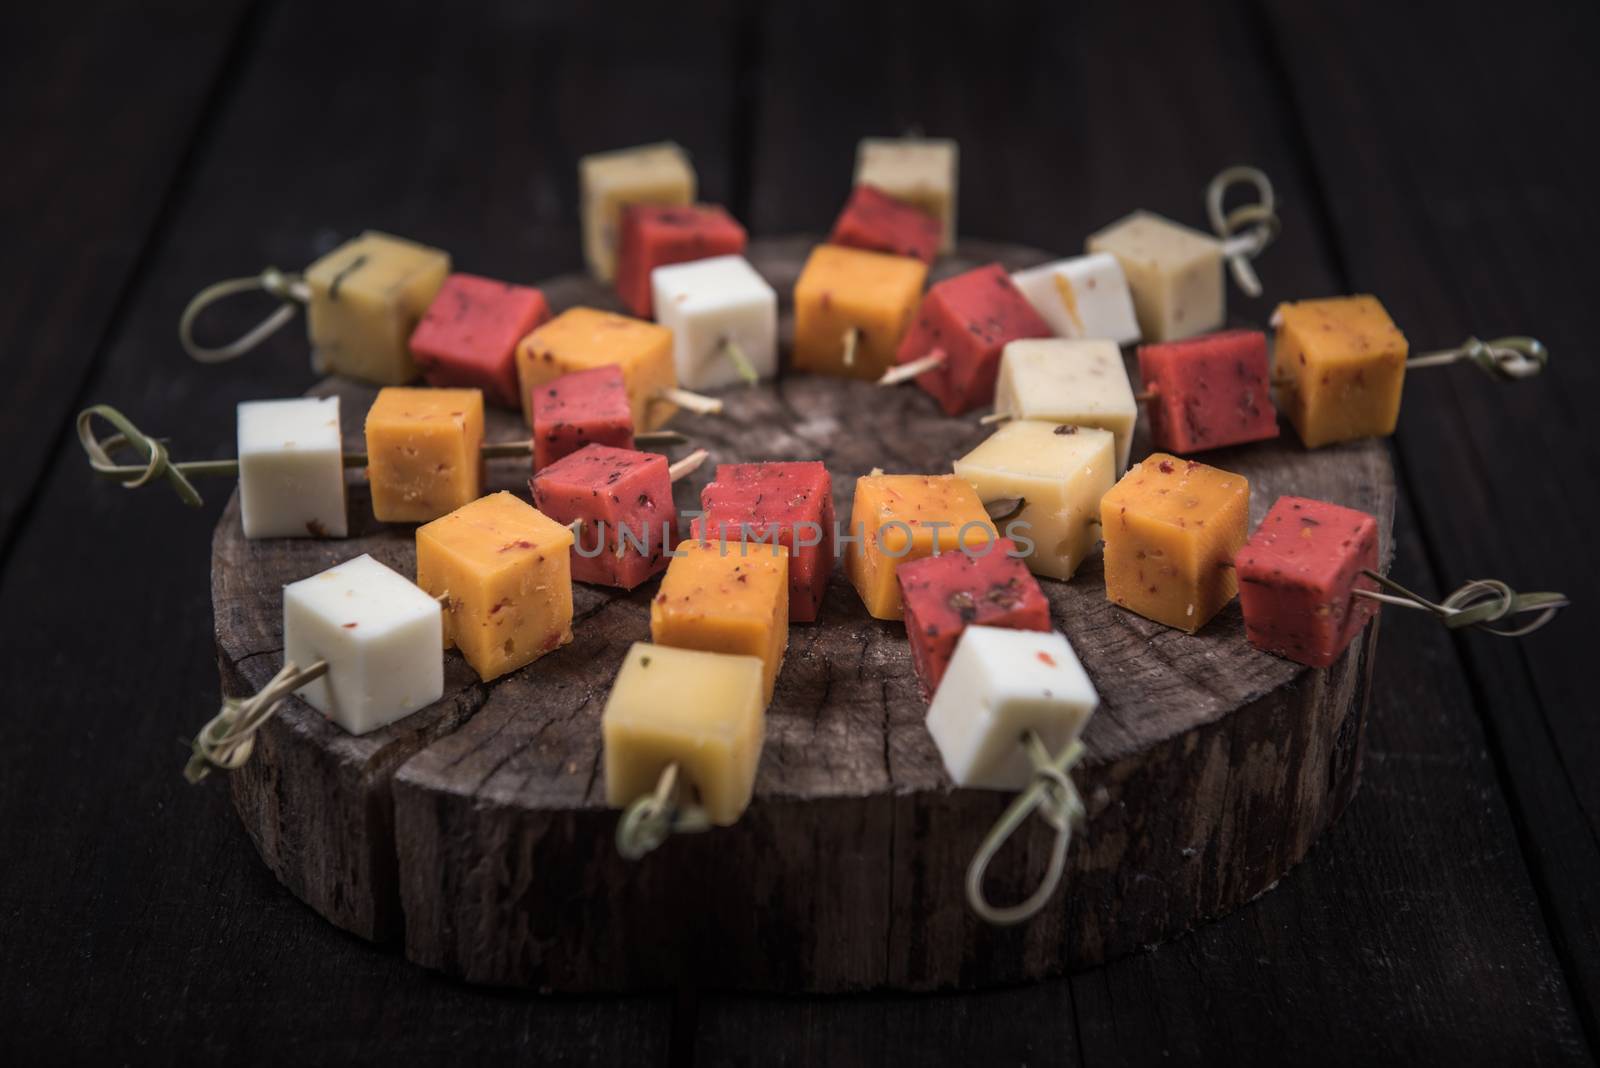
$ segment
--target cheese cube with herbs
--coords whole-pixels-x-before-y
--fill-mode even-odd
[[[1377,590],[1377,584],[1362,572],[1378,568],[1378,530],[1375,518],[1359,511],[1307,498],[1280,497],[1236,557],[1236,571],[1247,639],[1256,647],[1313,667],[1325,667],[1336,661],[1377,611],[1378,602],[1356,594],[1355,590]]]
[[[430,594],[445,598],[445,647],[454,646],[485,682],[524,666],[571,641],[573,608],[569,551],[574,539],[568,529],[512,494],[503,491],[479,499],[417,530],[417,584]]]
[[[283,588],[284,658],[304,669],[322,660],[328,664],[326,673],[295,691],[298,696],[346,731],[357,736],[382,728],[440,699],[443,694],[442,622],[439,603],[417,586],[368,555],[361,555]]]
[[[971,625],[1038,631],[1050,631],[1049,605],[1037,581],[1019,557],[1020,549],[1010,539],[1000,538],[983,553],[947,553],[906,563],[897,569],[912,662],[926,699],[930,699],[938,687],[961,634]]]
[[[760,541],[775,542],[788,550],[788,604],[791,621],[808,622],[816,619],[831,576],[836,555],[835,511],[829,474],[823,462],[809,461],[718,465],[715,479],[703,488],[701,498],[702,516],[694,522],[694,537],[737,546]]]
[[[1270,372],[1265,335],[1258,331],[1232,330],[1185,340],[1139,346],[1138,361],[1144,391],[1153,396],[1147,403],[1152,439],[1157,449],[1183,454],[1278,437],[1277,417],[1270,393]]]
[[[659,205],[630,205],[623,210],[615,287],[625,307],[635,315],[648,319],[655,314],[651,273],[659,267],[716,257],[742,255],[747,243],[746,230],[722,208],[714,205],[663,206]]]
[[[1110,253],[1097,253],[1062,260],[1018,272],[1012,275],[1013,282],[1056,335],[1067,338],[1108,339],[1120,345],[1139,341],[1140,334],[1131,293],[1119,261]]]
[[[475,389],[437,389],[390,387],[381,390],[368,413],[365,426],[368,461],[367,472],[375,518],[385,522],[428,522],[479,498],[483,491],[484,404],[481,392]]]
[[[940,352],[944,358],[940,365],[918,376],[916,382],[936,399],[947,414],[959,415],[993,403],[1001,353],[1008,343],[1022,338],[1049,338],[1052,331],[1014,285],[1002,267],[996,262],[934,284],[922,301],[914,323],[899,347],[896,360],[901,364]]]
[[[237,434],[241,521],[246,538],[297,537],[345,537],[348,530],[339,400],[335,397],[245,402],[237,407]]]
[[[734,824],[750,803],[764,737],[763,666],[760,658],[637,643],[630,647],[601,714],[607,804],[620,809],[655,791],[661,775],[670,764],[678,764],[679,781],[691,797],[695,795],[712,823],[723,826]]]
[[[408,344],[412,334],[451,270],[448,253],[371,230],[317,260],[303,274],[309,292],[308,323],[313,353],[313,367],[320,373],[334,373],[381,385],[400,385],[417,378],[417,368]]]
[[[927,714],[926,724],[951,778],[958,786],[1019,791],[1034,780],[1033,766],[1021,741],[1024,731],[1034,731],[1052,756],[1060,753],[1079,737],[1098,704],[1098,694],[1066,638],[1057,631],[1048,633],[974,625],[965,629]]]
[[[945,552],[980,551],[997,536],[993,524],[971,484],[953,475],[867,475],[857,479],[849,528],[844,568],[870,615],[880,619],[902,619],[902,603],[896,571],[900,564]]]
[[[931,266],[938,253],[942,231],[939,220],[913,204],[900,200],[870,185],[857,185],[829,234],[828,243],[836,246],[851,247],[915,258]]]
[[[1245,541],[1248,524],[1248,482],[1241,475],[1158,452],[1133,467],[1101,501],[1106,591],[1110,601],[1155,621],[1192,633],[1199,631],[1237,592],[1234,557]]]
[[[571,569],[574,580],[631,590],[668,566],[667,550],[679,541],[668,463],[662,455],[591,444],[538,471],[530,485],[538,508],[562,525],[582,521],[572,548]]]
[[[995,393],[995,412],[1015,418],[1102,428],[1111,432],[1115,439],[1116,469],[1119,474],[1127,465],[1139,409],[1119,350],[1112,341],[1050,339],[1013,341],[1004,348]]]
[[[651,640],[659,645],[755,657],[763,663],[763,704],[769,702],[788,643],[788,549],[768,544],[727,544],[717,541],[687,540],[678,545],[650,607]]]
[[[1173,340],[1213,331],[1222,326],[1225,314],[1221,242],[1214,237],[1140,210],[1089,237],[1087,252],[1113,254],[1118,260],[1130,286],[1141,335],[1148,342]]]
[[[936,219],[940,225],[940,250],[946,252],[954,250],[957,231],[957,213],[959,154],[957,142],[949,139],[902,137],[898,138],[865,138],[859,143],[854,181],[855,186],[870,185],[899,200],[912,204]]]
[[[522,338],[551,317],[548,305],[540,290],[466,274],[449,275],[410,338],[410,350],[424,380],[431,386],[480,388],[488,401],[501,407],[516,408],[520,405],[515,359],[515,348]]]
[[[604,282],[614,277],[622,209],[629,204],[688,205],[695,200],[697,177],[687,154],[679,145],[665,142],[587,155],[580,160],[579,171],[584,256],[592,275]]]
[[[1274,317],[1277,328],[1274,361],[1282,409],[1308,448],[1356,439],[1392,434],[1397,422],[1408,353],[1408,342],[1377,299],[1364,295],[1281,304]]]
[[[694,390],[714,389],[745,382],[737,359],[741,357],[758,378],[770,378],[777,372],[777,295],[772,288],[746,260],[736,254],[657,268],[652,276],[658,322],[672,331],[677,380],[683,387]]]
[[[927,273],[926,264],[912,258],[822,244],[811,251],[794,291],[795,332],[792,359],[796,370],[874,380],[895,362],[895,354],[914,317]],[[854,349],[846,347],[846,334],[854,331]]]
[[[519,382],[525,417],[531,425],[531,391],[536,387],[573,372],[616,364],[622,371],[636,433],[658,428],[676,412],[676,406],[660,397],[660,391],[678,386],[674,365],[672,332],[666,328],[646,321],[586,307],[574,307],[551,320],[523,339],[516,350]]]
[[[590,444],[600,444],[631,451],[634,443],[632,414],[621,370],[615,364],[563,375],[534,388],[531,393],[533,456],[533,470],[540,470]]]
[[[985,504],[1013,498],[1022,500],[1021,510],[997,523],[1002,533],[1026,541],[1026,565],[1033,573],[1068,580],[1100,541],[1099,503],[1116,480],[1113,434],[1098,428],[1024,420],[1007,423],[954,464],[955,474],[972,485]]]

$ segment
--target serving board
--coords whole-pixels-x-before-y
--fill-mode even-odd
[[[979,922],[964,902],[966,864],[1010,795],[952,788],[929,734],[901,623],[872,620],[837,568],[816,623],[795,625],[771,707],[753,805],[736,826],[672,839],[642,861],[622,861],[612,840],[618,815],[604,806],[599,721],[611,681],[629,644],[648,639],[650,583],[631,593],[577,585],[573,644],[487,686],[451,651],[443,700],[386,729],[353,738],[292,697],[262,731],[252,761],[229,776],[237,810],[260,855],[287,888],[336,925],[371,940],[400,940],[413,961],[475,982],[563,990],[630,989],[681,984],[780,991],[967,987],[1027,980],[1101,962],[1231,911],[1275,885],[1341,812],[1357,786],[1377,623],[1330,669],[1306,669],[1247,645],[1236,600],[1196,636],[1184,635],[1108,604],[1098,554],[1068,583],[1042,579],[1056,625],[1068,635],[1102,695],[1075,778],[1088,806],[1087,827],[1074,841],[1062,890],[1032,922],[1003,930]],[[673,425],[712,455],[701,471],[674,487],[679,509],[693,509],[717,462],[823,459],[831,471],[838,514],[848,516],[855,478],[868,471],[941,472],[987,434],[976,418],[948,419],[922,390],[792,374],[758,387],[727,390],[721,417],[680,413]],[[413,527],[377,524],[358,473],[351,476],[351,536],[341,541],[243,539],[235,493],[214,534],[212,580],[219,665],[226,694],[253,693],[282,666],[281,586],[366,551],[406,575],[415,574]],[[1288,431],[1277,441],[1215,452],[1206,461],[1249,477],[1252,525],[1284,493],[1323,498],[1375,514],[1388,562],[1395,489],[1386,443],[1364,442],[1307,452]],[[996,858],[987,885],[993,902],[1020,901],[1042,877],[1053,831],[1038,818]],[[780,293],[783,340],[793,335],[789,295],[814,238],[753,240],[747,255]],[[971,242],[936,267],[935,279],[996,259],[1014,270],[1048,258],[1035,250]],[[314,392],[341,396],[347,448],[357,451],[373,388],[330,378]],[[577,275],[543,284],[553,307],[619,307],[609,288]],[[491,462],[489,487],[527,493],[527,461]],[[526,437],[517,414],[491,411],[489,440]],[[1150,451],[1142,423],[1133,455]]]

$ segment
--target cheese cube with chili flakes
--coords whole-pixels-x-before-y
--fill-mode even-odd
[[[949,252],[955,248],[957,229],[959,151],[957,142],[951,139],[908,137],[891,138],[869,137],[860,140],[853,185],[870,185],[899,200],[913,205],[938,220],[940,227],[940,251]]]
[[[1178,341],[1139,346],[1138,363],[1144,389],[1150,396],[1147,406],[1152,439],[1157,449],[1184,454],[1278,437],[1279,429],[1270,391],[1270,374],[1265,337],[1260,331],[1231,330]]]
[[[1278,328],[1273,359],[1281,407],[1306,446],[1311,448],[1360,438],[1392,435],[1397,421],[1408,354],[1407,340],[1374,296],[1360,295],[1282,304],[1273,317]]]
[[[581,523],[572,552],[571,574],[577,581],[633,589],[668,566],[667,550],[678,542],[669,466],[663,455],[591,444],[540,470],[530,483],[536,505],[561,524]]]
[[[538,328],[519,343],[516,357],[524,417],[532,425],[531,390],[565,374],[616,364],[622,372],[636,433],[654,429],[666,422],[676,411],[675,405],[659,396],[662,390],[678,386],[673,356],[673,331],[653,323],[587,307],[573,307]]]
[[[408,342],[415,361],[425,381],[431,386],[479,388],[494,405],[513,409],[519,406],[515,351],[518,341],[551,317],[544,294],[533,288],[460,273],[448,276]]]
[[[571,641],[573,608],[569,552],[574,540],[571,531],[508,492],[499,492],[479,499],[417,530],[417,584],[431,595],[445,599],[444,645],[457,648],[485,682],[517,669]]]
[[[1214,237],[1148,212],[1138,211],[1090,236],[1087,243],[1088,253],[1108,252],[1117,258],[1128,281],[1142,337],[1149,342],[1173,340],[1220,329],[1225,316],[1222,244]]]
[[[484,405],[481,392],[475,389],[437,389],[388,387],[380,391],[366,418],[365,429],[368,457],[367,471],[375,518],[385,522],[425,522],[437,518],[480,497],[483,486]]]
[[[900,564],[945,552],[980,551],[997,536],[993,524],[971,484],[953,475],[893,475],[873,474],[857,479],[849,528],[840,540],[848,540],[845,561],[846,574],[860,595],[869,614],[880,619],[902,619],[902,600],[896,572]]]
[[[854,188],[848,201],[835,223],[827,242],[832,245],[857,248],[911,257],[931,266],[939,249],[942,228],[938,219],[909,203],[897,199],[869,185],[859,185]]]
[[[770,701],[787,646],[788,632],[788,550],[779,544],[687,540],[677,546],[650,609],[651,639],[658,645],[756,657],[763,663],[764,704]]]
[[[658,311],[652,289],[652,272],[661,267],[723,256],[740,256],[746,247],[747,235],[743,227],[720,206],[703,204],[686,206],[630,205],[623,210],[615,289],[626,308],[633,314],[648,319]]]
[[[1199,631],[1237,593],[1234,556],[1243,545],[1247,534],[1249,486],[1243,476],[1157,452],[1135,466],[1104,496],[1101,505],[1106,591],[1110,601],[1155,621],[1192,633]]]
[[[772,541],[789,549],[789,609],[791,621],[807,622],[816,620],[837,558],[835,514],[830,475],[821,461],[719,464],[715,478],[702,489],[701,500],[703,515],[695,520],[694,537],[731,543]]]
[[[317,260],[303,274],[309,293],[308,324],[313,352],[313,366],[318,372],[339,374],[380,385],[400,385],[417,378],[417,368],[408,344],[414,330],[448,275],[451,264],[448,253],[413,242],[370,230]]]
[[[795,370],[874,380],[895,363],[895,354],[915,315],[928,267],[912,258],[822,244],[811,252],[794,289],[795,330],[792,359]],[[855,343],[847,363],[846,334],[853,331]]]
[[[565,375],[534,388],[531,393],[534,470],[541,470],[591,443],[632,450],[634,443],[632,416],[621,371],[615,364]]]
[[[601,281],[610,281],[615,273],[621,211],[627,204],[688,205],[696,199],[696,174],[685,150],[674,143],[664,142],[591,154],[580,159],[579,171],[584,257],[592,274]]]

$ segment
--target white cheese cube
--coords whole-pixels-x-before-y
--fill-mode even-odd
[[[1055,333],[1060,337],[1108,339],[1120,345],[1138,342],[1140,334],[1131,294],[1121,267],[1116,257],[1108,253],[1098,253],[1063,260],[1018,272],[1011,277],[1020,291]]]
[[[1114,436],[1104,429],[1026,420],[1003,424],[995,433],[954,464],[954,474],[970,483],[984,502],[1016,497],[1026,502],[1019,513],[1001,523],[1002,533],[1017,541],[1029,569],[1037,574],[1059,579],[1070,579],[1083,559],[1094,550],[1100,540],[1099,511],[1101,497],[1115,485]]]
[[[579,161],[581,223],[585,258],[592,275],[605,282],[614,278],[622,207],[633,203],[680,205],[693,203],[697,186],[696,173],[685,150],[672,142],[665,142],[587,155]]]
[[[957,230],[958,146],[954,139],[896,138],[865,138],[859,141],[854,183],[871,185],[892,197],[907,202],[936,217],[942,225],[940,252],[954,250]]]
[[[1181,225],[1154,214],[1141,211],[1132,214],[1089,237],[1087,251],[1112,253],[1118,260],[1129,283],[1143,339],[1148,342],[1175,340],[1220,329],[1225,319],[1222,246],[1217,238]]]
[[[443,637],[441,604],[402,576],[365,554],[285,587],[283,596],[285,659],[304,669],[321,660],[329,664],[326,674],[303,687],[297,694],[349,733],[359,735],[384,727],[440,699],[443,693]]]
[[[651,274],[656,321],[673,331],[674,356],[679,384],[690,390],[712,389],[743,381],[726,347],[735,343],[761,379],[774,376],[777,366],[777,293],[743,257],[729,255],[656,268]]]
[[[345,537],[348,531],[339,401],[337,397],[247,402],[237,405],[237,437],[242,528],[246,538],[291,537]]]
[[[1116,470],[1119,475],[1127,466],[1139,410],[1120,351],[1114,342],[1102,340],[1027,339],[1010,342],[1004,347],[996,385],[995,412],[1019,418],[1102,428],[1112,432],[1116,440]]]
[[[1031,783],[1034,769],[1020,741],[1025,730],[1033,729],[1053,757],[1077,739],[1098,703],[1098,695],[1066,638],[1058,632],[1047,633],[971,625],[964,630],[927,714],[926,723],[951,778],[958,786],[1019,790]]]

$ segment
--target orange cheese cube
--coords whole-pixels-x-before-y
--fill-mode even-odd
[[[1398,417],[1409,344],[1375,297],[1363,295],[1282,304],[1276,312],[1277,331],[1274,358],[1280,405],[1306,446],[1313,448],[1332,443],[1393,433]]]
[[[788,548],[765,543],[712,540],[680,543],[651,604],[651,638],[656,644],[703,651],[757,657],[763,661],[764,700],[769,703],[788,642]]]
[[[483,470],[484,405],[481,390],[389,387],[381,389],[365,421],[368,462],[367,472],[374,515],[383,522],[425,522],[440,517],[478,498],[482,494]]]
[[[571,531],[506,491],[481,498],[416,530],[417,585],[429,594],[444,598],[444,647],[456,647],[485,682],[516,669],[571,641],[573,608],[569,552],[574,540]]]
[[[1107,595],[1112,602],[1158,622],[1192,633],[1202,628],[1238,591],[1232,559],[1247,539],[1249,488],[1244,476],[1157,452],[1132,468],[1101,500],[1104,569]]]
[[[915,315],[928,267],[914,258],[822,244],[811,252],[794,290],[795,324],[793,363],[796,370],[874,380],[895,363],[897,350]],[[857,333],[852,362],[845,364],[845,335],[853,328]]]
[[[857,480],[849,529],[839,540],[848,544],[844,567],[870,614],[879,619],[899,620],[903,614],[901,593],[896,574],[899,564],[951,551],[985,552],[996,537],[994,526],[971,483],[952,475],[867,475]]]
[[[611,365],[621,368],[636,433],[654,429],[666,422],[676,410],[676,405],[659,397],[660,391],[677,387],[672,331],[651,322],[586,307],[574,307],[539,327],[520,342],[515,353],[524,418],[532,425],[531,390],[566,374]]]

